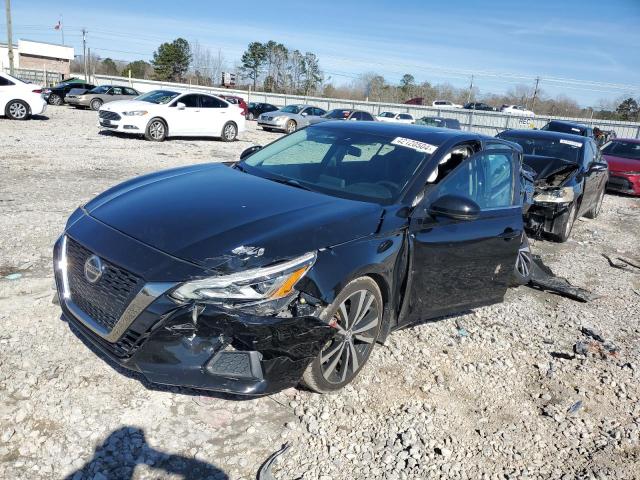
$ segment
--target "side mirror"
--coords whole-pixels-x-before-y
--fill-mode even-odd
[[[303,112],[302,114],[301,112],[301,115],[306,117],[307,115],[308,117],[308,113],[307,112]]]
[[[442,216],[459,220],[473,220],[479,217],[480,211],[479,205],[469,198],[455,195],[444,195],[433,202],[428,209],[429,213],[433,216]]]
[[[176,106],[178,110],[183,110],[187,107],[186,106],[184,103],[180,102],[178,102]]]
[[[592,163],[589,169],[590,172],[604,172],[608,170],[608,165],[605,163],[596,162]]]
[[[246,149],[240,154],[240,160],[243,160],[249,156],[263,148],[262,146],[256,145],[258,146],[253,146]]]

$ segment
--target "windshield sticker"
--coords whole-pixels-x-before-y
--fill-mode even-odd
[[[573,141],[564,139],[560,139],[560,143],[563,144],[569,145],[573,147],[580,148],[584,145],[580,142]]]
[[[580,132],[580,130],[581,129],[577,128],[572,127],[571,130],[576,132]]]
[[[415,140],[403,137],[396,137],[393,141],[389,142],[394,145],[401,146],[413,149],[413,150],[429,154],[433,153],[437,150],[437,146]]]

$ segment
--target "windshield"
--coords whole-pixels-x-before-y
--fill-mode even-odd
[[[3,73],[4,76],[9,79],[15,82],[22,83],[31,83],[29,82],[25,82],[25,81],[11,75],[7,73]]]
[[[517,143],[523,148],[523,155],[531,155],[551,157],[560,159],[575,163],[579,163],[584,142],[565,139],[547,138],[533,138],[525,136],[505,134],[498,135],[499,138]]]
[[[620,140],[614,140],[609,143],[602,148],[602,153],[610,155],[633,159],[640,160],[640,143],[631,142]]]
[[[443,127],[444,125],[443,121],[437,118],[423,117],[418,122],[423,125],[430,126],[439,127]]]
[[[143,94],[136,98],[136,100],[143,101],[151,103],[160,104],[166,104],[176,97],[180,94],[179,92],[164,90],[156,90]]]
[[[585,127],[574,125],[561,123],[557,123],[551,122],[542,127],[542,130],[550,131],[554,131],[558,132],[584,136],[586,132]]]
[[[379,117],[387,118],[391,118],[395,117],[395,114],[391,112],[384,112],[380,114],[379,113]]]
[[[350,110],[336,109],[330,111],[324,115],[323,116],[324,118],[341,119],[347,118],[351,112]]]
[[[430,145],[399,137],[381,135],[326,126],[316,126],[295,132],[259,150],[239,164],[240,168],[250,173],[277,181],[286,181],[311,190],[339,197],[384,204],[394,203],[419,167],[430,155],[424,152]]]
[[[298,113],[302,110],[303,107],[302,106],[294,105],[291,105],[284,107],[280,110],[281,112],[297,114]]]
[[[97,94],[105,94],[109,90],[110,86],[99,86],[90,90],[88,93]]]

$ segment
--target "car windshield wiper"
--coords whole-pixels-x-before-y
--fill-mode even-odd
[[[304,185],[298,181],[294,179],[282,178],[272,177],[268,177],[268,179],[273,181],[305,190],[309,191],[313,191],[312,189]]]

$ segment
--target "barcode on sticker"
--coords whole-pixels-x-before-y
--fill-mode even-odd
[[[560,139],[560,143],[563,144],[569,145],[578,148],[580,148],[584,145],[580,142],[578,142],[564,139]]]
[[[403,137],[396,137],[391,143],[391,144],[405,147],[413,149],[413,150],[430,154],[434,153],[438,147],[427,143]]]

